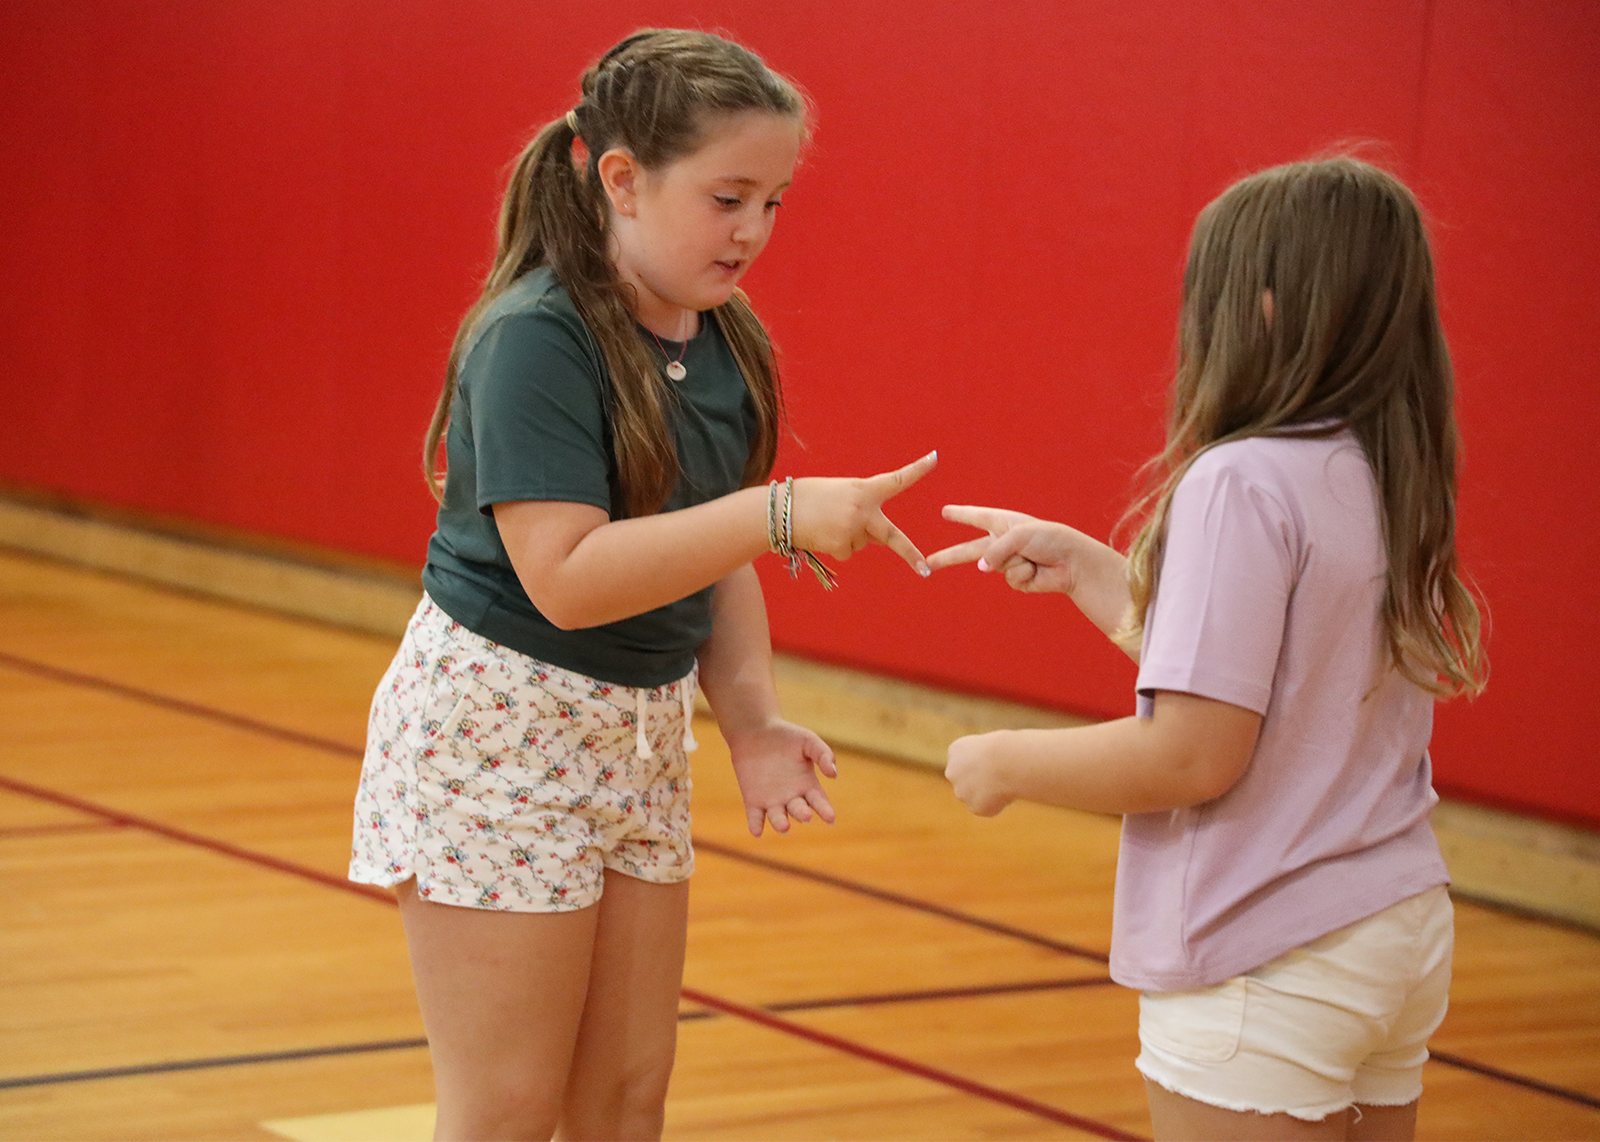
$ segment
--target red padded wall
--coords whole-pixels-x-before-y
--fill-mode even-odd
[[[1582,3],[1473,0],[1090,4],[1087,0],[778,5],[739,0],[565,6],[434,0],[87,0],[76,4],[0,6],[0,212],[0,349],[8,415],[0,429],[0,479],[65,495],[398,559],[419,561],[432,518],[416,459],[450,337],[486,266],[503,169],[531,128],[570,107],[579,70],[617,37],[644,23],[726,28],[806,85],[818,104],[817,135],[768,253],[747,282],[784,352],[795,431],[782,472],[866,474],[939,448],[942,468],[893,511],[928,551],[961,535],[936,515],[943,502],[1000,502],[1107,532],[1128,496],[1135,467],[1159,445],[1183,247],[1195,211],[1239,174],[1349,140],[1368,140],[1419,192],[1433,216],[1467,452],[1462,499],[1463,552],[1493,605],[1493,685],[1481,700],[1442,707],[1434,755],[1440,788],[1465,797],[1600,824],[1600,787],[1592,763],[1600,622],[1583,581],[1600,554],[1592,508],[1600,272],[1600,19]],[[1099,714],[1127,711],[1133,672],[1062,600],[1016,597],[967,569],[919,582],[882,550],[851,560],[834,595],[765,570],[777,643],[794,652],[962,689]]]

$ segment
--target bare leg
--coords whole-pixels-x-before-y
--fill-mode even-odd
[[[414,879],[396,887],[434,1069],[438,1108],[435,1139],[549,1140],[554,1132],[586,994],[598,908],[562,913],[522,913],[483,910],[432,903],[418,896]]]
[[[588,994],[567,1087],[560,1127],[561,1138],[635,1141],[661,1138],[665,1102],[676,1046],[678,1002],[682,984],[689,890],[688,882],[666,885],[648,883],[608,869],[601,901]]]
[[[1323,1142],[1327,1140],[1344,1141],[1351,1117],[1348,1111],[1337,1112],[1320,1121],[1308,1122],[1286,1114],[1263,1114],[1225,1110],[1171,1092],[1148,1079],[1145,1084],[1155,1138],[1161,1142],[1257,1142]]]
[[[1347,1138],[1359,1142],[1412,1142],[1415,1136],[1418,1100],[1401,1106],[1386,1106],[1358,1105],[1359,1117],[1352,1122]]]

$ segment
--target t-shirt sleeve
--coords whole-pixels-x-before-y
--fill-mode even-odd
[[[1235,704],[1264,715],[1269,704],[1295,578],[1295,532],[1288,513],[1274,497],[1218,457],[1202,456],[1180,482],[1170,504],[1166,542],[1156,595],[1147,616],[1137,684],[1139,715],[1150,716],[1158,690],[1182,692]]]
[[[470,350],[462,368],[461,385],[470,402],[478,508],[487,513],[495,503],[528,500],[579,502],[610,510],[609,461],[599,365],[570,328],[553,314],[537,312],[508,315],[496,321]]]

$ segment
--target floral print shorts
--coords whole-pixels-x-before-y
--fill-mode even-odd
[[[374,697],[355,813],[349,880],[390,887],[415,875],[420,895],[436,902],[484,909],[535,912],[571,911],[594,904],[601,895],[605,867],[654,883],[683,882],[693,871],[688,760],[696,673],[658,688],[636,688],[604,682],[523,655],[458,625],[425,594]]]

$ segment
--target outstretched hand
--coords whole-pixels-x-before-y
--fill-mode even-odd
[[[806,823],[817,817],[831,825],[835,819],[834,810],[817,777],[819,772],[831,778],[838,776],[832,749],[812,731],[779,719],[763,727],[727,736],[734,770],[746,811],[748,828],[753,836],[759,837],[768,822],[779,833],[788,832],[791,820]]]
[[[931,573],[930,565],[915,545],[885,516],[881,505],[928,474],[938,464],[936,451],[899,469],[866,478],[834,478],[808,477],[795,480],[793,519],[794,544],[798,548],[820,552],[841,561],[873,542],[888,546],[924,578]]]
[[[1041,520],[1020,512],[980,506],[948,505],[942,510],[945,519],[985,530],[988,535],[946,548],[928,557],[927,563],[933,570],[975,561],[980,571],[1001,571],[1009,585],[1018,591],[1072,593],[1077,582],[1074,558],[1086,536],[1067,525]]]

